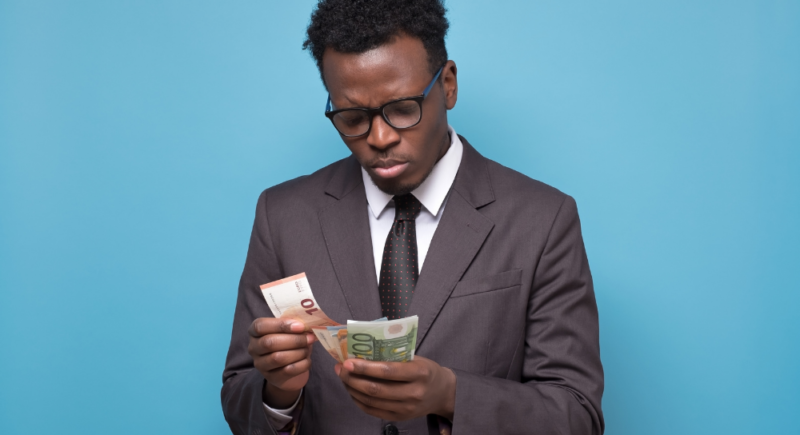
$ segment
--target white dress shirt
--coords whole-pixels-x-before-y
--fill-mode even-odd
[[[448,126],[451,143],[447,152],[435,165],[432,171],[419,187],[411,192],[420,202],[423,208],[416,220],[417,252],[421,273],[432,239],[442,215],[448,195],[460,165],[463,152],[463,145],[452,127]],[[393,196],[382,191],[373,183],[366,170],[361,169],[368,205],[368,214],[376,274],[379,282],[381,262],[385,243],[394,221],[395,214]],[[268,417],[274,428],[282,428],[291,421],[290,413],[296,408],[296,403],[288,409],[277,409],[264,405]]]
[[[421,273],[428,250],[435,231],[442,216],[447,197],[460,165],[463,149],[462,144],[452,127],[448,127],[451,140],[451,144],[445,155],[438,161],[429,175],[418,188],[411,192],[420,202],[424,206],[416,221],[417,250],[420,272]],[[365,188],[369,211],[369,220],[376,274],[379,281],[381,263],[385,243],[394,221],[395,216],[393,196],[380,190],[372,181],[367,172],[362,168],[362,177]]]

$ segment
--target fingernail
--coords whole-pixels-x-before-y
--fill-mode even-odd
[[[349,371],[353,371],[354,369],[354,364],[353,362],[348,360],[343,363],[344,368]]]
[[[293,322],[290,326],[290,331],[295,332],[300,332],[304,330],[304,325],[301,323],[297,322]]]
[[[340,364],[336,364],[334,367],[335,372],[338,377],[341,371],[341,366]]]
[[[307,335],[307,340],[308,344],[311,344],[315,342],[316,341],[316,337],[312,334],[308,334],[310,335]]]

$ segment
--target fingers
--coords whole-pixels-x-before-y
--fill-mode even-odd
[[[364,412],[375,417],[390,421],[400,421],[404,420],[401,415],[396,413],[389,410],[373,407],[361,401],[357,398],[355,396],[351,396],[355,404]]]
[[[388,388],[383,395],[388,396],[393,398],[380,397],[380,395],[372,395],[361,391],[345,383],[345,387],[353,399],[368,407],[391,412],[398,414],[407,415],[413,412],[418,406],[421,401],[421,395],[413,395],[413,397],[406,393],[394,392]]]
[[[283,334],[276,333],[258,337],[251,337],[249,342],[248,351],[254,359],[259,356],[281,351],[291,350],[304,348],[315,342],[316,338],[313,333],[299,334]]]
[[[253,359],[254,366],[264,377],[270,387],[288,391],[295,391],[301,389],[308,381],[311,364],[311,352],[316,338],[313,333],[305,332],[305,326],[302,321],[291,319],[259,318],[253,321],[248,330],[249,337],[248,352]]]
[[[346,370],[340,371],[340,377],[348,390],[358,392],[364,396],[391,401],[401,401],[418,402],[423,398],[424,392],[424,388],[419,384],[407,382],[389,381],[358,375],[350,373]],[[369,405],[374,407],[376,405],[365,402]]]
[[[281,351],[258,357],[254,361],[255,368],[260,371],[268,383],[281,389],[296,390],[302,388],[308,380],[308,376],[311,365],[311,353],[314,346],[310,345],[304,348],[286,351]]]
[[[426,415],[426,412],[416,403],[412,402],[394,401],[376,398],[364,395],[360,392],[347,388],[354,402],[363,412],[376,417],[391,421],[402,421]]]
[[[311,366],[311,361],[309,357],[307,357],[292,362],[281,367],[267,371],[266,376],[267,381],[281,387],[286,382],[298,376],[308,372]]]
[[[422,357],[417,358],[421,361],[416,360],[408,362],[378,362],[359,359],[348,359],[343,364],[344,371],[348,371],[358,375],[385,380],[408,382],[427,379],[431,373],[429,365],[425,363],[430,360],[422,361]]]
[[[251,337],[258,337],[269,334],[282,333],[299,333],[304,331],[304,325],[300,320],[288,319],[265,318],[261,317],[254,320],[249,327],[248,332]]]
[[[284,367],[293,364],[310,357],[311,353],[311,347],[305,347],[307,348],[275,352],[262,356],[257,362],[257,368],[261,371],[270,371]]]

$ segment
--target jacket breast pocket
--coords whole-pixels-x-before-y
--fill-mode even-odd
[[[466,279],[458,282],[426,337],[423,347],[428,346],[428,352],[425,356],[433,359],[444,366],[486,376],[503,377],[507,374],[517,346],[525,332],[525,322],[527,306],[527,294],[522,287],[523,269],[513,269],[494,275]]]
[[[465,280],[459,282],[454,289],[450,296],[451,299],[472,295],[507,289],[521,285],[522,269],[514,269],[495,275]]]

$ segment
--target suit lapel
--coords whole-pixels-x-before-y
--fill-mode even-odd
[[[326,193],[339,200],[321,212],[319,217],[328,252],[338,281],[346,298],[352,320],[372,320],[381,316],[380,304],[367,211],[367,202],[358,162],[351,156],[330,181]]]
[[[421,345],[427,333],[455,286],[469,266],[494,226],[492,222],[476,209],[494,201],[494,197],[488,173],[487,161],[461,136],[464,149],[460,166],[441,219],[433,238],[419,277],[409,311],[409,315],[419,315],[419,324],[417,344]]]
[[[433,238],[416,286],[409,313],[419,315],[418,347],[423,340],[455,286],[469,266],[495,224],[477,210],[495,200],[488,172],[488,162],[461,136],[464,149],[462,160],[439,224]],[[367,201],[358,162],[352,155],[332,177],[325,192],[338,200],[320,212],[319,218],[328,251],[338,281],[346,298],[352,320],[372,320],[382,316],[367,211]]]

